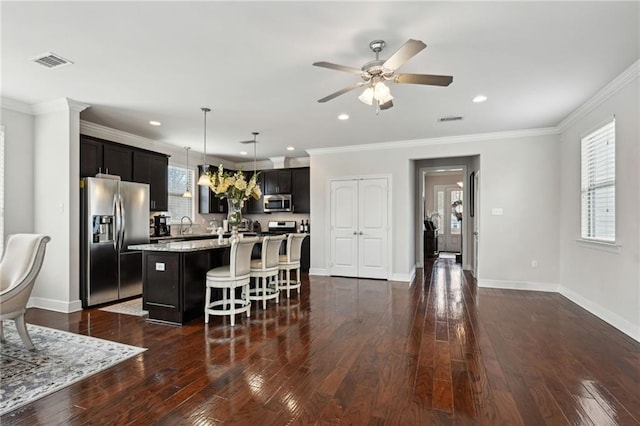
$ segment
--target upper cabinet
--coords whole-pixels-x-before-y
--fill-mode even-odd
[[[100,172],[120,176],[121,180],[150,184],[150,211],[168,211],[168,159],[167,155],[144,150],[80,134],[80,177],[93,177]]]
[[[208,186],[198,185],[197,184],[199,197],[198,213],[203,214],[227,213],[228,208],[226,199],[221,199],[215,196]],[[203,173],[203,166],[198,164],[198,178],[196,182]],[[213,171],[210,165],[209,170]]]
[[[310,168],[297,168],[291,169],[292,191],[291,190],[292,198],[292,213],[310,213]]]
[[[263,198],[262,195],[259,199],[255,199],[251,196],[245,203],[245,209],[247,214],[259,214],[264,213],[263,206]],[[257,185],[260,187],[261,192],[264,193],[264,171],[258,175]],[[248,172],[243,172],[248,183],[248,181],[252,178],[254,171]]]
[[[104,144],[103,155],[104,173],[120,176],[122,181],[132,181],[133,154],[133,150],[124,146],[107,144]]]
[[[133,182],[148,183],[150,186],[150,211],[168,211],[168,156],[139,151],[133,151]]]
[[[292,188],[291,169],[281,169],[277,170],[269,170],[263,171],[264,191],[265,194],[291,194]]]

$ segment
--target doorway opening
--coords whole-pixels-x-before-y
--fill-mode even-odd
[[[417,216],[415,232],[416,254],[416,267],[423,267],[426,260],[434,259],[441,255],[451,257],[476,276],[478,252],[477,248],[479,195],[477,174],[480,168],[480,155],[471,156],[427,159],[416,160],[416,210]]]

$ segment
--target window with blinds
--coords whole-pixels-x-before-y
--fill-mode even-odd
[[[182,195],[188,187],[194,193],[194,175],[193,170],[187,169],[183,167],[169,165],[168,170],[168,203],[169,213],[172,223],[180,223],[180,219],[185,216],[193,219],[193,198],[184,198]]]
[[[581,208],[581,237],[585,239],[608,242],[615,242],[615,120],[584,137],[581,143],[581,163],[582,167],[581,180],[582,203]]]

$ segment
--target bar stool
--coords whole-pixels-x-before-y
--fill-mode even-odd
[[[287,290],[287,297],[290,298],[290,291],[294,289],[298,290],[298,296],[300,293],[301,280],[300,269],[301,265],[300,263],[302,243],[307,234],[303,233],[288,234],[286,248],[286,255],[280,255],[278,264],[279,272],[278,290]],[[296,271],[296,281],[292,282],[291,279],[291,271],[295,269]]]
[[[251,260],[250,277],[255,279],[255,287],[249,289],[249,300],[262,301],[262,308],[266,310],[266,304],[267,300],[276,299],[277,304],[279,301],[278,278],[279,270],[279,254],[281,245],[285,238],[284,234],[279,236],[265,236],[262,241],[261,258]]]
[[[204,310],[205,316],[205,323],[209,323],[209,315],[217,315],[221,316],[230,315],[231,326],[235,326],[235,315],[243,312],[247,312],[247,316],[250,316],[250,301],[248,297],[250,278],[250,269],[251,253],[254,245],[258,242],[258,238],[244,238],[233,240],[231,244],[230,255],[230,264],[217,267],[208,271],[206,275],[206,287],[205,306]],[[222,289],[222,299],[211,301],[211,288]],[[235,290],[239,287],[243,288],[240,300],[236,298]]]

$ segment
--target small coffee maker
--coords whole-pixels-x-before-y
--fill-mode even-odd
[[[154,237],[170,236],[170,216],[156,215],[154,218]]]

